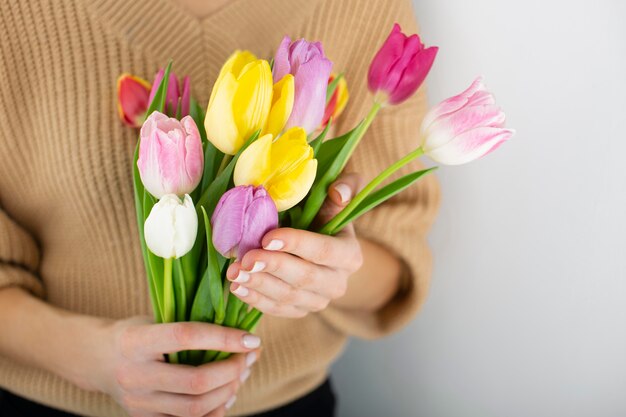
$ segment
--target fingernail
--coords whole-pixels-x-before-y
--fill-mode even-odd
[[[270,242],[266,247],[265,245],[264,249],[273,251],[282,249],[284,246],[284,242],[280,240],[274,239],[270,241]]]
[[[251,373],[251,369],[250,368],[246,368],[241,374],[240,376],[240,380],[241,382],[245,382],[249,377]]]
[[[256,261],[253,266],[251,270],[248,272],[253,273],[259,272],[264,270],[266,266],[265,262],[260,261]],[[246,278],[246,281],[249,279],[249,278],[250,277]],[[245,282],[245,281],[241,281],[244,282]]]
[[[248,295],[249,291],[248,289],[240,285],[237,288],[232,291],[235,294],[244,297]]]
[[[243,345],[247,348],[250,349],[258,348],[260,345],[261,341],[259,337],[254,335],[248,334],[243,336],[242,341]],[[250,352],[253,353],[255,352]]]
[[[237,397],[233,395],[227,402],[225,405],[225,408],[228,409],[229,409],[233,406],[235,402]]]
[[[335,190],[339,193],[341,201],[341,203],[345,203],[349,201],[350,200],[352,196],[352,192],[351,188],[347,185],[342,183],[335,185]]]
[[[246,366],[249,367],[253,364],[254,364],[257,359],[257,353],[253,351],[254,352],[249,352],[246,357]]]
[[[237,276],[233,281],[235,282],[242,283],[248,282],[250,278],[250,276],[248,272],[241,270],[240,270]]]

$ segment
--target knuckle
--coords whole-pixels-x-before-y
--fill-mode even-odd
[[[305,288],[310,286],[314,283],[315,277],[315,273],[314,268],[310,265],[306,265],[308,266],[303,267],[300,275],[298,280],[296,280],[295,285],[298,288]]]
[[[209,376],[203,369],[195,369],[188,379],[188,385],[189,391],[193,394],[199,394],[203,393],[207,391],[209,387],[211,378]]]
[[[281,293],[278,298],[279,303],[283,305],[289,305],[294,304],[297,298],[297,290],[291,287],[286,287]]]
[[[121,405],[125,408],[130,410],[131,409],[135,410],[137,409],[136,404],[137,404],[137,400],[134,395],[128,392],[125,392],[121,394],[119,401]]]
[[[193,330],[192,326],[187,323],[176,323],[172,325],[172,335],[176,343],[180,346],[187,346],[191,341],[193,337]]]
[[[135,345],[135,341],[137,337],[137,331],[135,327],[129,326],[122,329],[120,333],[118,338],[119,350],[122,356],[129,358],[134,350]]]
[[[315,304],[313,310],[315,312],[319,312],[327,308],[330,300],[326,299],[319,299]]]
[[[320,245],[315,257],[316,263],[321,263],[329,259],[333,253],[333,247],[332,249],[331,244],[328,240],[324,240]]]
[[[358,271],[363,265],[364,260],[362,252],[359,247],[359,250],[354,251],[354,253],[350,259],[351,259],[350,265],[351,267],[351,271],[354,272]]]
[[[115,369],[114,373],[115,379],[118,385],[124,389],[130,387],[132,378],[131,371],[127,365],[120,365]]]
[[[186,414],[190,417],[202,417],[205,413],[205,405],[203,400],[200,396],[200,398],[191,398],[187,400],[186,409]]]

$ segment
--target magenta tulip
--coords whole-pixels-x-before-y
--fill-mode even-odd
[[[146,120],[140,131],[140,146],[137,164],[142,182],[147,191],[158,199],[167,194],[175,194],[179,196],[190,194],[196,187],[201,179],[203,172],[203,152],[200,134],[194,121],[189,115],[179,120],[169,117],[159,112],[153,112]]]
[[[274,60],[273,77],[275,81],[282,79],[287,74],[294,75],[295,93],[293,109],[284,129],[286,130],[292,127],[302,127],[308,134],[316,130],[321,124],[324,114],[328,81],[332,68],[332,62],[325,57],[321,42],[309,42],[303,39],[292,43],[289,37],[285,35],[276,53]]]
[[[180,117],[189,115],[190,107],[190,80],[188,76],[184,76],[182,83],[182,91],[181,91],[178,79],[174,73],[170,71],[168,86],[165,103],[165,114],[176,118],[179,102],[181,107]],[[162,80],[164,75],[164,69],[160,69],[155,76],[150,93],[148,102],[151,103]]]
[[[437,162],[447,165],[457,165],[466,163],[490,153],[513,136],[514,130],[504,128],[505,120],[505,115],[499,107],[495,105],[495,100],[492,94],[486,90],[482,78],[478,77],[467,90],[442,102],[430,110],[423,119],[421,129],[424,153]]]
[[[401,30],[400,26],[396,23],[387,39],[370,64],[368,76],[368,84],[370,91],[377,96],[377,100],[391,104],[401,103],[411,96],[420,86],[430,71],[439,47],[425,48],[417,34],[406,36]]]
[[[236,258],[241,259],[248,251],[261,247],[261,240],[267,232],[278,227],[278,213],[274,202],[262,186],[238,186],[229,190],[221,197],[213,213],[211,221],[213,231],[212,242],[217,251],[227,258]]]

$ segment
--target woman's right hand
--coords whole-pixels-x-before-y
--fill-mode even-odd
[[[110,395],[133,417],[155,416],[210,417],[223,416],[228,408],[234,403],[237,390],[249,375],[251,366],[259,356],[260,338],[244,331],[210,324],[195,322],[152,324],[145,318],[132,318],[103,326],[100,330],[99,343],[94,344],[96,351],[91,357],[92,365],[86,367],[84,375],[75,375],[74,381],[84,388],[102,391]],[[197,366],[173,364],[165,362],[163,355],[184,350],[214,350],[238,353],[226,360]]]

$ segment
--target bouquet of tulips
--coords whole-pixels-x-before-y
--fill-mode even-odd
[[[401,103],[415,92],[426,78],[437,53],[437,47],[425,48],[417,35],[405,36],[397,24],[370,64],[368,84],[373,96],[371,110],[359,124],[345,134],[331,139],[326,137],[333,122],[345,107],[349,95],[344,76],[331,73],[332,63],[324,54],[321,44],[284,37],[272,61],[260,59],[248,51],[236,51],[223,66],[213,87],[206,110],[190,96],[190,81],[187,76],[180,82],[171,70],[171,62],[159,72],[152,84],[125,73],[118,80],[119,113],[124,123],[141,129],[133,164],[136,209],[141,243],[156,322],[201,321],[253,331],[262,314],[248,306],[227,288],[225,276],[229,264],[251,250],[261,247],[261,240],[268,231],[281,226],[312,230],[332,236],[351,222],[413,184],[436,167],[410,173],[392,181],[388,179],[405,165],[424,154],[440,163],[450,165],[466,163],[488,153],[510,138],[513,132],[504,128],[504,115],[478,78],[465,92],[441,102],[427,114],[421,125],[421,145],[383,171],[361,190],[341,212],[325,224],[315,227],[313,222],[326,198],[329,185],[337,179],[377,114],[385,107]],[[197,364],[226,358],[229,353],[193,351],[169,355],[169,361]]]

